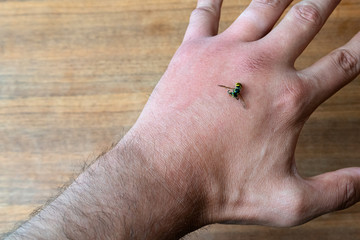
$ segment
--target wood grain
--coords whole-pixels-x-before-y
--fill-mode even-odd
[[[125,133],[134,123],[151,92],[180,43],[185,30],[191,10],[195,7],[195,0],[148,0],[144,1],[132,0],[54,0],[50,1],[30,0],[2,1],[0,3],[0,221],[0,233],[10,231],[17,222],[24,221],[33,210],[46,202],[49,197],[57,193],[58,189],[80,171],[84,162],[92,160]],[[310,119],[302,132],[296,154],[298,167],[302,175],[309,176],[344,167],[360,165],[360,82],[357,78],[318,109]],[[191,234],[187,239],[350,239],[360,239],[360,204],[344,211],[328,214],[302,226],[289,229],[281,229],[253,226],[232,226],[214,225]],[[337,47],[341,46],[360,30],[360,0],[344,0],[330,18],[323,29],[296,63],[297,68],[304,68]],[[247,5],[250,0],[226,0],[224,1],[220,30],[225,30]]]

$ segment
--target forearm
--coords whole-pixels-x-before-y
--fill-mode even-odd
[[[169,161],[178,161],[174,159],[153,159],[154,155],[146,156],[141,149],[143,148],[145,143],[138,139],[125,138],[117,146],[101,157],[83,173],[56,199],[37,215],[19,228],[9,239],[139,239],[166,239],[177,238],[189,232],[202,225],[201,220],[202,209],[205,205],[201,189],[191,180],[191,176],[185,177],[178,174],[190,174],[175,168],[176,164],[168,165],[166,170],[158,163]],[[173,154],[165,154],[169,157]]]

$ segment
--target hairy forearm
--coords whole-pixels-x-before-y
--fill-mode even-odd
[[[141,149],[145,143],[138,140],[125,138],[120,143],[107,153],[102,156],[73,182],[62,194],[35,216],[19,228],[9,239],[139,239],[166,239],[177,238],[189,232],[202,225],[201,216],[205,201],[200,189],[191,179],[192,174],[176,169],[177,164],[173,164],[174,168],[163,169],[158,162],[171,161],[178,161],[174,159],[155,159],[147,157]],[[183,177],[178,174],[189,174],[189,177]]]

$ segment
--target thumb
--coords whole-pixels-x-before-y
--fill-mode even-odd
[[[332,172],[325,173],[312,178],[307,180],[312,186],[310,196],[312,196],[312,203],[310,204],[312,207],[313,215],[318,216],[330,212],[347,208],[351,206],[360,201],[360,168],[355,168],[350,168],[342,169]]]

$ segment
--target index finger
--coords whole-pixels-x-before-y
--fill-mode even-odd
[[[315,107],[325,101],[337,91],[354,79],[360,72],[360,32],[358,32],[347,44],[335,50],[315,63],[311,66],[303,70],[298,72],[299,76],[304,80],[307,85],[313,99],[312,99],[316,106]]]

